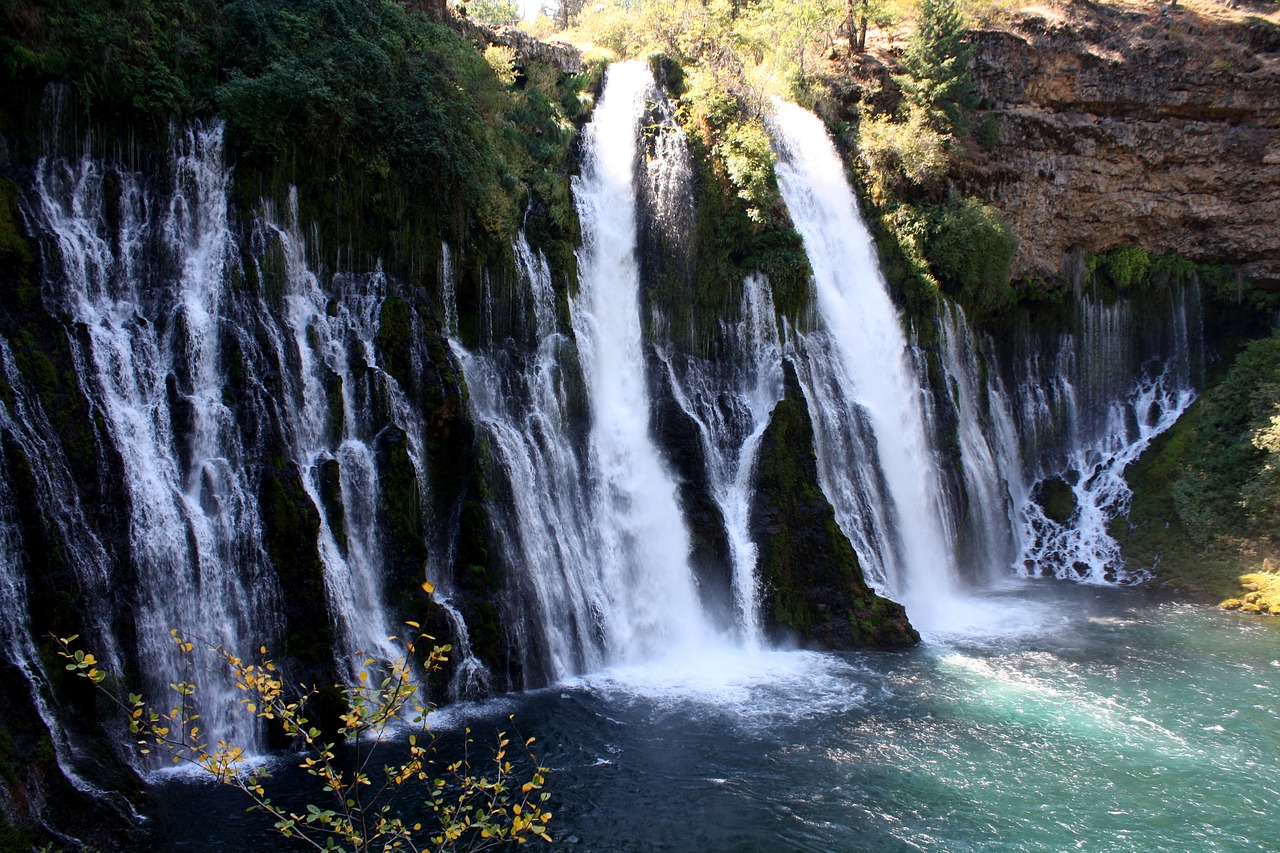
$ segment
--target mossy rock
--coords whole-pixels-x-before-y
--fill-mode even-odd
[[[1220,605],[1224,609],[1235,609],[1244,612],[1280,615],[1280,576],[1272,560],[1268,559],[1263,562],[1263,570],[1243,575],[1238,579],[1244,594],[1224,600]]]
[[[1037,482],[1033,490],[1032,498],[1040,507],[1047,518],[1060,524],[1066,525],[1077,510],[1078,502],[1072,486],[1059,476]]]
[[[775,408],[761,441],[751,507],[751,534],[758,547],[765,630],[775,641],[791,641],[807,647],[833,649],[909,647],[919,641],[919,635],[909,623],[902,605],[881,597],[867,586],[856,553],[836,522],[834,511],[819,488],[813,429],[793,367],[786,362],[785,397]]]

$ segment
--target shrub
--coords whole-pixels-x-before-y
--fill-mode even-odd
[[[1015,298],[1010,282],[1009,268],[1017,247],[1016,240],[996,209],[972,197],[962,197],[934,209],[925,251],[936,276],[946,290],[966,306],[974,317],[989,316],[1007,308]]]
[[[1206,396],[1196,427],[1189,469],[1174,485],[1175,508],[1190,536],[1201,544],[1222,537],[1273,537],[1280,517],[1280,476],[1276,476],[1278,435],[1275,414],[1280,403],[1280,334],[1248,343],[1220,383]]]
[[[248,763],[243,747],[222,741],[211,742],[196,711],[196,644],[171,630],[186,671],[183,679],[169,685],[173,695],[165,705],[153,705],[139,694],[118,695],[93,654],[70,647],[77,637],[54,638],[66,669],[92,683],[124,715],[137,752],[196,767],[213,781],[241,791],[257,810],[273,818],[276,832],[315,850],[383,851],[388,850],[473,850],[540,839],[550,843],[544,767],[536,767],[524,781],[515,776],[516,749],[529,754],[532,738],[513,748],[502,731],[488,771],[475,772],[468,756],[438,768],[426,739],[428,709],[421,701],[409,657],[393,661],[368,658],[355,664],[359,674],[355,686],[336,685],[329,691],[345,700],[336,732],[321,731],[311,719],[310,703],[326,691],[304,688],[301,696],[284,680],[262,646],[256,659],[242,658],[218,645],[206,648],[214,670],[242,692],[241,709],[293,743],[300,766],[314,781],[321,803],[296,812],[273,802],[267,794],[268,772]],[[409,726],[408,756],[396,765],[377,767],[378,746]],[[402,812],[399,794],[418,785],[425,809],[435,816],[425,824]],[[447,659],[448,645],[422,650],[428,674]],[[349,745],[349,752],[340,755],[334,735]],[[408,656],[416,654],[415,642],[405,643]]]
[[[883,204],[898,195],[911,184],[920,187],[934,183],[945,174],[949,166],[948,137],[935,130],[926,111],[919,108],[909,108],[905,121],[898,121],[892,116],[864,115],[858,127],[858,154],[865,168],[873,202]]]
[[[1122,291],[1145,286],[1149,281],[1149,273],[1151,266],[1151,258],[1145,250],[1136,246],[1130,246],[1117,249],[1099,259],[1098,266],[1118,289]]]

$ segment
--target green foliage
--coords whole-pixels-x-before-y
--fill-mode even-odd
[[[1273,448],[1274,417],[1280,404],[1280,333],[1248,344],[1220,383],[1207,395],[1199,414],[1188,469],[1175,485],[1174,496],[1178,514],[1190,536],[1202,544],[1217,539],[1272,539],[1280,528],[1280,483],[1275,472],[1276,454]]]
[[[213,0],[48,0],[44,3],[14,2],[4,4],[2,36],[5,71],[16,78],[42,78],[66,74],[86,104],[140,116],[187,111],[203,106],[217,79],[217,56],[222,35],[219,4]]]
[[[365,658],[357,663],[357,683],[332,687],[344,700],[336,732],[324,732],[313,723],[309,706],[322,692],[314,687],[295,695],[261,647],[256,660],[242,658],[218,645],[206,648],[213,669],[242,692],[241,709],[294,744],[302,768],[314,781],[321,801],[296,812],[274,803],[266,793],[270,775],[264,767],[249,764],[243,747],[222,741],[211,743],[196,710],[196,644],[173,629],[171,633],[184,662],[184,677],[169,686],[173,694],[168,704],[157,707],[138,694],[115,694],[93,654],[70,646],[78,637],[54,638],[67,670],[88,680],[124,715],[137,752],[196,767],[216,782],[243,792],[253,809],[272,817],[276,832],[315,850],[383,851],[400,849],[445,851],[476,850],[539,839],[550,843],[545,772],[531,753],[532,738],[514,747],[506,732],[498,732],[496,748],[487,770],[475,771],[468,754],[472,739],[467,730],[467,753],[460,759],[437,766],[427,741],[426,717],[430,709],[421,699],[410,661],[420,640],[404,642],[408,656],[393,661]],[[415,728],[407,737],[408,757],[393,766],[374,767],[378,745],[398,736],[406,721]],[[397,798],[414,787],[434,819],[426,826],[403,814]],[[423,664],[429,673],[445,663],[450,646],[436,646],[424,651]],[[525,779],[516,776],[517,749],[525,755],[534,768]],[[339,752],[338,741],[345,741],[347,749]]]
[[[769,211],[780,199],[774,171],[775,159],[764,124],[758,117],[734,125],[716,145],[717,154],[723,159],[728,177],[737,190],[737,196],[747,203],[747,215],[754,222],[761,223],[765,221]]]
[[[686,132],[697,173],[695,178],[696,230],[693,241],[694,289],[690,295],[669,294],[662,311],[669,312],[673,302],[688,306],[696,315],[691,323],[673,317],[673,328],[712,329],[717,321],[740,304],[740,283],[750,273],[761,272],[770,278],[778,310],[795,318],[808,305],[809,267],[802,240],[789,221],[777,187],[773,154],[763,122],[745,101],[727,87],[717,75],[699,67],[685,72],[684,92],[679,101],[678,119]]]
[[[912,195],[918,190],[929,187],[944,176],[950,164],[949,137],[935,129],[926,111],[917,107],[907,109],[905,120],[899,121],[894,116],[865,114],[858,125],[857,145],[860,161],[865,170],[867,186],[873,203],[884,205],[899,197]]]
[[[968,32],[961,14],[958,0],[922,0],[916,26],[902,59],[905,74],[894,77],[907,104],[925,111],[939,131],[952,132],[962,127],[965,115],[976,103],[967,69],[974,47],[965,43]]]
[[[973,197],[961,197],[933,210],[930,232],[926,244],[926,253],[936,276],[946,290],[963,304],[975,318],[997,314],[1014,303],[1014,293],[1010,285],[1009,267],[1017,247],[1016,240],[996,209]]]
[[[1146,251],[1136,246],[1126,246],[1103,255],[1091,255],[1088,260],[1088,272],[1105,276],[1106,281],[1122,292],[1132,288],[1136,289],[1144,287],[1151,282],[1152,259]],[[1171,273],[1178,270],[1171,268]]]
[[[392,242],[399,250],[387,262],[413,268],[416,255],[426,256],[445,234],[465,228],[498,246],[505,246],[531,200],[554,212],[557,239],[577,235],[566,223],[567,178],[562,175],[575,120],[584,113],[580,97],[556,85],[517,89],[510,56],[490,54],[491,63],[457,33],[398,0],[66,0],[6,4],[0,12],[9,73],[35,86],[58,75],[69,81],[80,97],[74,101],[97,121],[140,123],[163,132],[172,119],[215,112],[227,120],[227,140],[251,206],[263,195],[298,186],[301,218],[319,226],[320,246],[341,247],[372,266]]]
[[[505,85],[513,85],[516,81],[517,76],[516,67],[516,54],[512,48],[500,45],[491,45],[484,50],[484,58],[497,79]]]
[[[469,18],[491,26],[513,26],[519,22],[520,16],[517,6],[512,0],[466,0],[458,5],[459,11],[464,13]]]

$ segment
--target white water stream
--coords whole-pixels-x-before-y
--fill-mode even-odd
[[[847,416],[815,409],[856,410],[871,432],[860,441],[863,451],[871,451],[883,482],[882,505],[871,512],[851,502],[873,490],[842,480],[876,476],[866,471],[870,458],[833,465],[826,459],[820,466],[824,489],[855,547],[874,541],[881,547],[876,555],[860,549],[858,556],[870,565],[883,564],[879,579],[887,594],[905,603],[915,625],[927,627],[946,619],[956,590],[956,572],[935,461],[926,434],[921,385],[911,368],[902,322],[888,295],[871,237],[861,218],[841,161],[820,119],[794,104],[776,102],[771,126],[779,156],[777,167],[779,186],[795,226],[802,236],[813,269],[819,315],[828,338],[820,342],[800,336],[799,347],[810,361],[837,358],[839,365],[822,365],[825,382],[806,382],[806,394],[817,432]],[[826,435],[818,440],[820,454],[841,439]]]

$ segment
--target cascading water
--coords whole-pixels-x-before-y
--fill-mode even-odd
[[[283,418],[288,427],[290,448],[305,490],[320,515],[319,547],[330,609],[338,624],[343,644],[338,655],[354,677],[363,667],[362,660],[371,655],[394,660],[404,653],[388,638],[393,634],[383,598],[382,581],[384,561],[378,516],[379,484],[370,417],[374,382],[393,401],[403,394],[390,376],[378,367],[374,338],[385,279],[379,271],[365,276],[344,276],[335,281],[339,297],[331,302],[314,271],[307,265],[305,245],[297,224],[296,195],[291,195],[289,215],[282,225],[268,212],[261,226],[279,246],[284,260],[283,329],[269,329],[277,363],[298,367],[284,372],[285,393]],[[409,424],[410,431],[421,433],[421,425]]]
[[[1193,284],[1170,291],[1164,318],[1149,310],[1141,320],[1134,317],[1132,303],[1105,304],[1091,297],[1082,298],[1078,308],[1078,333],[1062,335],[1051,369],[1040,359],[1020,359],[1023,374],[1017,376],[1010,419],[1018,423],[1023,445],[1038,452],[1028,474],[1034,483],[1060,478],[1070,489],[1073,508],[1068,518],[1050,518],[1041,505],[1029,497],[1021,502],[1016,528],[1021,545],[1016,567],[1027,575],[1048,574],[1092,583],[1141,581],[1147,575],[1142,567],[1127,567],[1107,528],[1112,519],[1127,512],[1132,494],[1124,478],[1125,467],[1137,459],[1155,437],[1173,425],[1194,400],[1202,356],[1198,287]],[[1153,340],[1142,343],[1140,331]]]
[[[61,725],[48,697],[48,680],[37,648],[31,633],[27,587],[22,573],[23,545],[14,512],[13,497],[4,478],[0,476],[0,650],[6,663],[16,668],[26,682],[31,701],[50,736],[58,766],[67,780],[81,792],[96,794],[101,793],[81,777],[71,759],[71,750]],[[0,403],[0,428],[12,435],[22,429],[13,422],[7,407]],[[12,362],[7,342],[0,342],[6,367]],[[16,379],[16,373],[9,369],[7,378]],[[107,657],[104,662],[114,662],[114,657]],[[0,470],[5,461],[0,455]]]
[[[585,134],[583,174],[573,184],[583,231],[583,246],[579,253],[580,291],[570,304],[573,338],[562,332],[557,321],[556,298],[546,260],[520,236],[515,245],[521,298],[530,309],[529,348],[488,339],[473,353],[456,340],[451,343],[466,376],[473,416],[483,426],[509,486],[509,523],[502,543],[519,591],[510,605],[522,613],[512,620],[527,671],[558,679],[613,663],[631,663],[690,646],[707,630],[689,564],[690,545],[674,483],[650,435],[650,406],[640,320],[636,184],[640,117],[657,90],[645,65],[625,62],[609,68],[604,95]],[[591,430],[585,438],[570,423],[577,356],[591,414]],[[453,301],[448,281],[445,294],[446,315]]]
[[[858,446],[864,456],[842,459],[838,466],[820,458],[823,487],[865,565],[881,569],[869,573],[907,606],[914,623],[926,626],[945,615],[946,601],[954,590],[956,573],[935,460],[928,443],[919,382],[911,370],[901,321],[887,293],[870,236],[859,215],[839,157],[820,119],[797,106],[777,101],[771,124],[779,159],[776,170],[783,198],[805,245],[814,273],[818,310],[826,335],[798,335],[796,346],[807,369],[799,371],[815,426],[820,457],[838,445]],[[872,542],[878,545],[875,555],[864,549]],[[840,435],[830,434],[831,427],[843,428]],[[869,497],[880,493],[873,509]]]
[[[987,377],[977,342],[960,307],[946,304],[935,318],[941,356],[939,360],[956,419],[956,437],[959,450],[965,511],[962,518],[956,519],[956,533],[962,540],[966,574],[976,580],[988,580],[1008,570],[1019,547],[1013,521],[1017,507],[1022,507],[1028,492],[1019,456],[1019,439],[996,378]]]
[[[724,517],[733,565],[733,591],[739,624],[747,648],[757,648],[761,643],[760,594],[757,569],[757,548],[749,533],[752,475],[761,439],[773,408],[783,396],[782,351],[769,281],[758,274],[744,280],[741,322],[721,325],[725,351],[716,361],[661,352],[677,403],[698,427],[712,494]]]
[[[276,595],[258,529],[256,499],[246,480],[238,436],[220,397],[218,323],[230,249],[226,212],[229,175],[222,161],[221,125],[210,125],[175,136],[173,159],[176,187],[166,210],[159,211],[138,175],[117,170],[120,187],[118,210],[109,210],[102,166],[87,156],[74,163],[55,157],[42,158],[37,169],[38,225],[53,236],[58,248],[58,272],[46,281],[44,298],[53,313],[66,313],[84,332],[68,337],[86,395],[105,421],[110,440],[121,458],[129,504],[129,550],[139,574],[138,649],[150,695],[163,695],[169,683],[184,680],[169,629],[232,649],[272,633],[270,600]],[[254,748],[258,727],[250,716],[237,713],[239,694],[226,679],[203,679],[196,700],[207,736]],[[178,261],[173,280],[148,250],[156,243]],[[180,450],[174,425],[188,417],[190,442]],[[115,234],[109,233],[107,221],[120,220]]]
[[[580,291],[571,304],[571,315],[591,407],[590,462],[593,490],[589,498],[602,541],[601,567],[606,605],[603,625],[609,653],[614,660],[641,660],[661,652],[694,648],[708,630],[689,566],[690,543],[673,482],[650,435],[650,409],[640,320],[636,209],[637,137],[646,99],[655,89],[647,66],[632,61],[609,67],[604,94],[585,133],[582,175],[574,179],[573,192],[583,230],[583,245],[579,253]]]
[[[533,253],[522,233],[515,247],[521,284],[531,294],[534,311],[534,349],[521,361],[507,345],[496,345],[472,353],[455,340],[450,342],[466,376],[472,414],[487,434],[508,482],[512,500],[510,534],[503,539],[506,559],[526,594],[519,596],[526,611],[516,622],[519,627],[537,626],[537,636],[525,633],[520,644],[526,670],[544,669],[547,677],[555,679],[599,667],[607,657],[600,636],[599,618],[607,605],[599,576],[600,540],[591,514],[586,469],[572,439],[567,416],[569,404],[564,362],[573,352],[569,338],[558,331],[550,271],[544,258]]]

